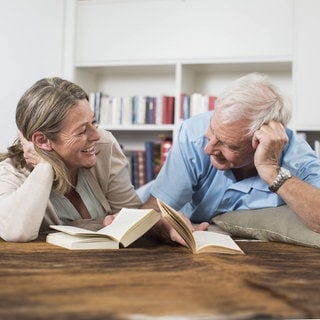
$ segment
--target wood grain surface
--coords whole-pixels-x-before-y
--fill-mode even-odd
[[[31,243],[12,243],[0,242],[0,319],[140,319],[273,319],[320,318],[320,250],[278,243],[256,242],[237,242],[247,255],[202,254],[193,255],[184,247],[155,243],[149,239],[141,239],[129,248],[109,251],[72,251],[47,244],[43,238]]]

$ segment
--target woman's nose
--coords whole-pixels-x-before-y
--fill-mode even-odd
[[[101,136],[96,126],[94,125],[92,125],[91,129],[90,140],[96,141],[100,139]]]

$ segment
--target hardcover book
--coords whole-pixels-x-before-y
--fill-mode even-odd
[[[156,223],[160,220],[161,216],[160,212],[150,209],[139,209],[123,208],[117,215],[111,224],[97,231],[92,231],[74,226],[62,225],[51,225],[51,228],[57,231],[48,234],[46,240],[48,243],[69,249],[74,250],[103,249],[118,249],[122,247],[127,247],[143,235]]]

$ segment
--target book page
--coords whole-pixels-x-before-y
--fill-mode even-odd
[[[175,229],[184,240],[193,253],[208,252],[240,253],[244,254],[243,252],[233,239],[227,234],[223,232],[200,231],[196,231],[192,232],[186,222],[180,214],[172,208],[163,202],[161,200],[157,199],[158,204],[164,216],[167,220]]]
[[[169,206],[165,204],[165,203],[158,199],[157,200],[158,204],[164,216],[170,223],[186,243],[189,248],[193,251],[195,250],[195,240],[192,232],[189,228],[189,227],[183,218],[184,217],[181,217],[179,213]]]
[[[151,209],[140,209],[122,208],[110,225],[107,226],[97,231],[92,231],[85,229],[73,226],[63,225],[51,225],[51,228],[74,236],[89,237],[108,237],[118,242],[122,242],[122,238],[128,231],[132,231],[132,238],[137,240],[136,230],[139,226],[139,234],[145,232],[149,229],[149,225],[152,225],[157,222],[160,218],[160,214],[155,211]],[[149,220],[151,221],[144,223],[138,222],[153,212],[155,213],[155,217]]]
[[[119,249],[119,242],[104,236],[102,237],[87,237],[75,236],[68,234],[64,232],[54,232],[48,234],[46,238],[46,242],[63,247],[68,249],[75,250],[101,249]]]
[[[230,236],[226,234],[218,233],[207,231],[194,231],[193,233],[196,243],[196,251],[198,252],[202,251],[219,252],[223,252],[232,253],[233,250],[235,254],[236,253],[244,253],[241,249],[236,243]],[[211,246],[213,248],[207,248]]]
[[[151,209],[139,209],[123,208],[119,213],[111,224],[98,231],[99,234],[106,234],[117,239],[125,248],[144,234],[157,222],[161,219],[161,213]]]
[[[105,237],[106,235],[101,234],[100,236],[98,232],[85,229],[74,226],[66,225],[50,225],[51,228],[65,233],[71,235],[75,236],[88,237]]]

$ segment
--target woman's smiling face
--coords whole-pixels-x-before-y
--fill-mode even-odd
[[[71,108],[67,116],[64,121],[63,128],[58,135],[58,137],[55,141],[51,141],[51,146],[63,159],[67,167],[71,170],[76,170],[82,167],[89,168],[93,166],[96,162],[96,156],[95,143],[100,139],[100,135],[97,129],[93,111],[92,111],[88,101],[84,99],[79,101],[75,106]]]

